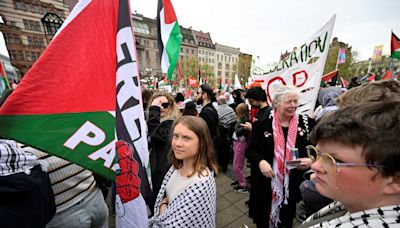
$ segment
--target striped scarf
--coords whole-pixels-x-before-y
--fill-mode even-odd
[[[278,115],[276,111],[273,112],[274,117],[272,123],[274,142],[274,151],[273,170],[275,175],[272,179],[271,185],[272,191],[272,201],[270,219],[270,227],[276,227],[280,221],[279,219],[280,215],[280,208],[282,203],[286,204],[288,203],[287,199],[289,198],[289,169],[285,165],[285,160],[291,160],[291,154],[290,149],[295,147],[297,133],[298,121],[298,117],[296,114],[290,119],[288,132],[287,139],[285,145],[285,139],[281,125]]]

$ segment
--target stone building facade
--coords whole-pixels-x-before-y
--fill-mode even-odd
[[[0,24],[0,31],[3,32],[11,63],[13,65],[24,75],[38,58],[46,47],[50,42],[54,35],[70,12],[70,7],[61,0],[39,0],[35,1],[29,0],[2,0],[0,3],[0,14],[4,20],[4,24]]]

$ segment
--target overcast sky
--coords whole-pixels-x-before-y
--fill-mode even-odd
[[[293,47],[302,45],[336,13],[336,20],[333,30],[333,37],[338,37],[340,41],[347,43],[359,52],[359,60],[370,59],[375,45],[384,44],[384,54],[390,54],[390,41],[391,29],[400,37],[400,0],[245,0],[171,0],[174,7],[180,25],[187,27],[191,26],[195,29],[210,33],[214,43],[216,42],[234,47],[239,47],[242,52],[258,56],[266,63],[278,61],[280,54],[286,50],[291,51]],[[136,11],[147,17],[156,18],[157,0],[130,0],[132,12]]]
[[[359,60],[369,59],[372,55],[374,46],[384,43],[384,54],[390,54],[390,35],[392,30],[400,37],[400,0],[245,0],[172,0],[178,20],[180,25],[205,32],[210,32],[214,43],[216,42],[234,47],[239,47],[242,52],[261,57],[265,63],[271,63],[278,60],[281,52],[291,51],[293,47],[303,44],[335,14],[337,15],[333,31],[333,37],[338,37],[340,41],[347,43],[360,53]],[[147,17],[156,18],[157,0],[130,0],[132,12],[136,11]],[[4,42],[0,37],[0,52],[3,48]]]

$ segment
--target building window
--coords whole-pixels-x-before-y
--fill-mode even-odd
[[[34,37],[33,40],[33,44],[35,47],[39,47],[39,43],[38,38]]]
[[[222,69],[222,63],[218,63],[218,69]]]
[[[27,11],[32,11],[32,5],[28,3],[25,3],[26,12]]]
[[[221,71],[218,71],[218,76],[222,76],[222,75]]]
[[[135,33],[140,33],[148,35],[150,34],[149,26],[145,23],[139,21],[133,20],[134,30]]]
[[[40,13],[40,9],[38,5],[34,5],[34,12],[36,13]]]
[[[20,35],[14,34],[13,39],[14,37],[14,43],[17,44],[21,44],[22,42],[21,38],[18,36]]]
[[[17,52],[18,51],[14,50],[9,51],[11,52],[11,55],[10,56],[12,60],[18,60]]]
[[[27,37],[28,41],[28,45],[30,46],[33,46],[33,38],[29,36]]]
[[[22,2],[18,1],[16,3],[16,9],[20,10],[24,10],[24,6]]]
[[[41,20],[45,29],[45,33],[48,35],[55,35],[58,30],[61,26],[63,22],[61,18],[57,15],[52,13],[47,13]]]
[[[41,47],[45,47],[44,40],[45,39],[41,38],[39,40],[39,46]]]
[[[186,53],[188,54],[189,53],[189,49],[186,49]]]
[[[192,48],[191,53],[192,54],[194,54],[194,50]]]
[[[41,31],[40,23],[35,21],[35,31]]]
[[[225,70],[229,70],[229,64],[226,64],[225,66]]]
[[[32,59],[31,54],[28,50],[25,54],[27,61],[32,61]]]
[[[23,52],[18,50],[17,52],[17,56],[18,56],[17,60],[24,61],[24,57]]]
[[[30,29],[29,22],[28,20],[24,19],[23,20],[24,27],[27,31],[28,30]]]
[[[150,59],[149,55],[149,51],[147,50],[145,51],[146,55],[146,58],[147,60]]]

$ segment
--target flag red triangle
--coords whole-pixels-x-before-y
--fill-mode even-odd
[[[115,21],[117,21],[118,7],[115,1],[96,1],[96,5],[90,2],[87,8],[74,18],[53,40],[33,66],[24,77],[18,87],[2,106],[0,110],[0,114],[4,115],[21,114],[48,114],[105,111],[115,111],[115,83],[109,83],[115,80],[116,62],[109,59],[115,59],[116,47],[116,28]],[[101,24],[97,19],[101,14]]]
[[[326,74],[327,75],[322,76],[321,80],[325,82],[326,82],[328,81],[336,75],[338,71],[336,70],[335,70],[331,72]]]
[[[176,21],[177,20],[175,12],[170,0],[162,0],[163,8],[164,8],[165,22],[166,24],[170,24]]]
[[[391,43],[391,52],[393,53],[396,49],[400,49],[400,41],[398,37],[392,32]]]

